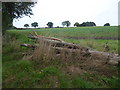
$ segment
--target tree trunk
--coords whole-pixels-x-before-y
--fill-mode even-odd
[[[9,30],[9,25],[13,26],[12,22],[13,24],[13,19],[11,14],[9,14],[5,11],[6,12],[2,12],[2,27],[3,35],[8,28]]]

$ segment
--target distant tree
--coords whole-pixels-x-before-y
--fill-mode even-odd
[[[84,21],[81,25],[80,23],[80,26],[86,26],[86,23]]]
[[[59,26],[56,27],[59,28]]]
[[[27,27],[25,28],[29,27],[29,24],[25,24],[24,27]]]
[[[109,25],[111,24],[108,23],[104,24],[104,26],[111,26]]]
[[[79,25],[81,26],[95,26],[97,25],[93,22],[83,22],[83,23]]]
[[[37,26],[38,28],[38,24],[39,23],[35,22],[31,24],[31,26],[36,28]]]
[[[72,24],[68,21],[66,21],[66,25],[67,27],[71,25]]]
[[[77,21],[74,25],[74,26],[79,27],[80,25]]]
[[[68,21],[64,21],[63,23],[62,21],[62,25],[65,26],[66,24],[67,27],[71,25],[72,24]]]
[[[91,26],[95,26],[97,25],[93,22],[88,22],[88,25]]]
[[[67,24],[64,22],[66,21],[62,22],[63,27]]]
[[[48,22],[47,25],[50,29],[51,28],[53,27],[53,23],[52,22]]]

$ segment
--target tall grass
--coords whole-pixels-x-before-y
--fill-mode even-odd
[[[55,65],[57,63],[60,65],[67,67],[69,65],[75,64],[78,65],[80,64],[74,62],[76,62],[76,61],[80,63],[80,62],[84,62],[80,59],[84,59],[84,61],[88,59],[85,57],[84,56],[85,53],[83,52],[84,50],[82,52],[82,46],[80,46],[81,48],[77,50],[69,49],[62,47],[64,48],[58,47],[54,47],[55,45],[53,47],[52,43],[45,42],[44,40],[40,40],[39,42],[39,46],[33,51],[31,59],[34,61],[36,61],[36,62],[41,64],[41,66],[46,67],[46,65]],[[29,55],[28,56],[29,58]]]
[[[118,40],[102,40],[88,39],[84,40],[84,39],[79,40],[73,39],[62,39],[67,42],[71,42],[77,44],[87,47],[91,47],[89,48],[99,51],[103,51],[105,43],[108,42],[108,45],[110,49],[108,52],[113,53],[118,53]]]

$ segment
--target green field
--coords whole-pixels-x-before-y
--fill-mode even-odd
[[[55,28],[45,29],[41,29],[25,30],[9,30],[9,33],[12,33],[10,34],[17,37],[15,38],[18,38],[20,42],[25,43],[29,42],[28,41],[28,37],[27,39],[28,34],[34,30],[40,35],[60,38],[61,39],[67,42],[75,43],[78,44],[92,48],[96,50],[103,51],[103,46],[104,46],[106,42],[108,42],[110,49],[110,51],[108,52],[118,53],[118,40],[114,40],[114,38],[118,39],[118,28],[117,26],[113,26],[109,27],[110,26],[106,27],[108,26],[104,27],[84,27],[68,28]],[[101,39],[94,39],[97,38],[96,37]],[[80,39],[83,38],[85,39]]]
[[[23,31],[24,31],[24,35],[25,34],[33,30],[35,30],[41,35],[53,36],[58,37],[62,37],[66,36],[65,37],[69,36],[70,38],[70,36],[73,37],[117,37],[118,35],[118,28],[117,26],[113,26],[109,27],[109,26],[104,27],[100,26],[102,27],[79,27],[73,28],[75,27],[71,28],[73,27],[69,28],[52,28],[48,29],[50,28],[42,29],[33,29],[29,30],[25,29],[27,30],[21,30],[19,31],[15,30],[17,31],[10,30],[10,32],[12,32],[21,33],[21,31],[23,35]]]
[[[115,88],[120,86],[118,82],[120,79],[116,74],[106,75],[102,73],[97,73],[92,70],[82,73],[78,72],[78,67],[73,67],[78,65],[77,64],[77,60],[75,63],[74,59],[71,64],[67,64],[61,59],[38,58],[38,60],[37,61],[25,60],[21,59],[23,58],[22,53],[26,52],[30,49],[20,47],[20,44],[25,43],[32,43],[32,41],[31,41],[27,38],[28,34],[34,30],[40,35],[55,37],[59,38],[67,42],[79,44],[79,45],[89,47],[94,50],[103,51],[103,47],[107,41],[110,48],[111,49],[107,52],[118,53],[118,40],[114,40],[118,35],[118,27],[116,26],[111,26],[109,27],[85,27],[65,28],[53,28],[49,29],[49,28],[44,29],[18,30],[8,30],[6,34],[3,38],[3,45],[2,58],[3,66],[2,70],[3,76],[2,74],[3,82],[2,80],[3,86],[3,88]],[[114,66],[110,68],[115,72],[117,72],[118,68],[119,67]],[[75,70],[71,73],[70,71],[72,67]],[[104,39],[94,39],[97,37],[101,38],[104,37]],[[80,39],[81,37],[85,39]]]

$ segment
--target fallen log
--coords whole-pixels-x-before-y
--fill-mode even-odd
[[[51,37],[47,37],[39,35],[35,34],[37,35],[34,35],[30,33],[30,35],[28,35],[28,38],[33,39],[42,39],[51,40],[55,41],[64,42],[63,40],[57,38]]]
[[[90,51],[91,55],[96,56],[101,56],[98,58],[106,58],[107,62],[107,64],[112,65],[119,65],[120,63],[120,56],[117,54],[110,53],[97,51],[93,50],[89,50],[89,53]]]
[[[36,44],[37,45],[27,44],[22,44],[19,46],[21,46],[34,49],[39,46]]]
[[[54,50],[56,54],[60,54],[64,52],[64,53],[68,54],[71,53],[71,54],[75,53],[80,56],[84,56],[82,57],[86,56],[90,56],[90,54],[91,54],[87,48],[77,49],[72,49],[66,48],[56,47],[52,47],[50,48]]]
[[[107,64],[114,65],[119,65],[120,61],[120,57],[118,55],[110,54],[112,53],[102,52],[91,50],[87,48],[82,47],[78,49],[71,48],[73,49],[69,48],[67,48],[63,47],[65,48],[61,47],[51,47],[53,46],[49,47],[53,50],[54,50],[55,54],[58,55],[59,55],[64,52],[65,53],[67,54],[71,53],[75,53],[80,56],[86,57],[90,57],[98,59],[104,59],[102,58],[106,59],[107,63]],[[38,44],[34,45],[28,44],[21,44],[21,46],[28,47],[29,48],[33,48],[33,50],[38,47],[38,49],[40,45]]]
[[[101,52],[93,50],[90,50],[89,48],[81,46],[76,44],[70,43],[65,42],[57,38],[47,37],[38,35],[35,31],[33,35],[31,32],[29,36],[28,37],[28,38],[38,40],[38,44],[33,44],[35,45],[29,44],[21,44],[21,46],[22,46],[35,49],[36,48],[38,48],[42,45],[40,45],[42,42],[43,46],[45,44],[49,46],[50,44],[50,48],[54,50],[56,54],[60,54],[64,51],[67,53],[71,53],[78,52],[79,55],[87,57],[88,56],[98,57],[96,58],[99,59],[103,59],[101,58],[107,59],[107,63],[111,65],[118,65],[120,62],[120,57],[117,55],[116,55],[109,53],[105,52]]]
[[[50,44],[52,45],[50,46],[57,47],[61,47],[66,48],[64,47],[71,49],[79,49],[80,47],[80,46],[75,44],[69,43],[67,43],[59,39],[55,38],[51,38],[38,36],[34,36],[30,35],[32,36],[28,36],[28,38],[33,39],[37,39],[39,41],[43,41],[42,44],[44,42]]]
[[[66,42],[56,42],[56,41],[51,41],[51,40],[44,40],[42,43],[47,43],[48,45],[51,45],[52,47],[62,47],[62,48],[68,48],[68,49],[82,49],[83,47],[79,46],[80,45],[72,44],[72,43],[66,43]],[[39,44],[34,44],[33,46],[32,44],[21,44],[20,46],[28,47],[28,48],[35,48],[38,47],[40,43]],[[84,48],[86,48],[84,47]]]
[[[73,49],[58,47],[51,47],[52,51],[53,49],[56,55],[59,55],[64,52],[65,54],[74,53],[75,53],[80,56],[87,57],[89,56],[90,58],[92,55],[92,58],[100,59],[104,59],[102,58],[106,59],[107,63],[107,64],[114,65],[118,65],[120,61],[120,57],[117,55],[116,55],[109,53],[96,51],[85,48],[77,49]],[[35,49],[36,48],[40,46],[38,44],[34,45],[28,44],[21,44],[21,46],[22,46]]]

